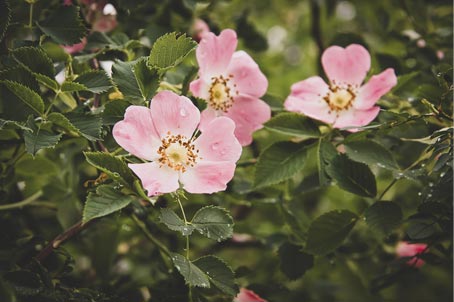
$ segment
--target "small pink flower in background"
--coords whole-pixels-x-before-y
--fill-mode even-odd
[[[129,164],[129,166],[140,179],[149,196],[177,191],[181,184],[185,190],[191,193],[212,193],[225,190],[227,184],[233,177],[236,164],[243,149],[234,135],[235,125],[231,119],[224,117],[215,118],[206,124],[200,135],[196,137],[195,132],[200,121],[200,112],[187,97],[178,95],[169,91],[161,91],[152,99],[150,108],[139,106],[131,106],[127,108],[124,119],[114,125],[113,135],[118,144],[132,154],[150,162],[137,164]]]
[[[87,43],[87,40],[85,36],[84,39],[83,37],[80,43],[79,43],[67,46],[63,45],[61,46],[67,53],[72,54],[80,52],[84,49]]]
[[[400,257],[414,257],[407,261],[407,264],[418,268],[422,266],[425,262],[421,259],[418,258],[417,255],[421,254],[427,251],[427,246],[426,244],[418,243],[412,244],[407,242],[401,241],[403,242],[399,242],[396,248],[396,254]]]
[[[199,79],[190,83],[190,89],[193,95],[207,101],[207,109],[202,112],[201,123],[201,130],[213,119],[222,115],[229,117],[236,123],[235,135],[243,146],[249,145],[252,141],[252,133],[261,128],[271,115],[270,107],[260,99],[266,92],[268,85],[268,81],[252,58],[244,51],[235,51],[237,44],[237,37],[235,31],[226,28],[217,36],[210,32],[204,34],[196,51],[196,55],[199,66]]]
[[[210,32],[209,26],[208,25],[204,20],[197,18],[194,22],[191,29],[193,39],[198,42],[202,39],[202,37],[205,33]]]
[[[255,293],[252,291],[245,288],[241,288],[239,294],[235,297],[234,302],[267,302],[267,301],[263,299]]]
[[[296,83],[292,85],[290,94],[283,105],[289,111],[298,112],[310,117],[333,125],[334,128],[359,127],[367,125],[378,115],[380,107],[375,106],[376,102],[393,87],[397,84],[397,78],[393,69],[389,68],[377,75],[372,76],[366,84],[362,84],[370,68],[371,62],[370,54],[362,45],[352,44],[347,47],[332,46],[325,50],[322,56],[322,64],[329,81],[329,86],[321,77],[315,76]]]

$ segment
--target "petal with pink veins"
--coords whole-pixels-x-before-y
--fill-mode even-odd
[[[259,98],[264,95],[268,87],[268,81],[264,74],[261,71],[256,63],[246,52],[242,51],[238,51],[233,54],[232,59],[227,69],[226,74],[229,75],[233,75],[232,81],[236,86],[236,90],[241,94],[245,94]]]
[[[181,174],[180,180],[183,185],[184,189],[190,193],[202,194],[205,193],[210,194],[216,192],[225,190],[229,181],[233,178],[236,164],[232,161],[219,162],[205,161],[201,161],[192,168]]]
[[[333,126],[333,127],[338,128],[355,127],[359,127],[367,125],[374,120],[380,111],[380,107],[376,106],[366,110],[357,110],[353,108],[346,110],[339,111],[338,116]],[[355,129],[347,129],[353,132],[358,131]]]
[[[348,84],[360,86],[370,68],[371,60],[369,53],[363,46],[356,44],[352,44],[345,48],[337,46],[332,46],[326,49],[322,55],[322,64],[326,74],[332,84]]]
[[[242,147],[234,135],[235,125],[231,119],[226,117],[217,117],[210,122],[200,136],[195,140],[195,146],[199,151],[199,157],[205,161],[231,161],[235,162],[241,157]]]
[[[252,141],[252,135],[254,131],[262,128],[264,123],[270,119],[271,115],[271,110],[268,104],[257,98],[243,96],[239,96],[235,98],[233,105],[225,115],[230,118],[235,122],[235,135],[242,146],[249,145]]]
[[[208,32],[202,35],[202,38],[197,48],[196,53],[197,60],[200,68],[199,75],[206,80],[211,80],[211,77],[221,75],[226,69],[237,46],[237,39],[236,32],[230,29],[224,29],[218,37],[213,32]]]
[[[142,106],[129,106],[126,110],[124,119],[115,124],[112,131],[114,139],[123,148],[132,154],[142,159],[153,160],[158,157],[157,150],[161,143],[161,140],[155,129],[152,119],[152,114],[150,109]]]
[[[381,97],[392,89],[397,83],[397,78],[395,74],[394,69],[389,68],[379,74],[372,76],[368,82],[360,88],[357,96],[353,106],[358,109],[367,109],[372,107]]]
[[[191,137],[200,121],[200,113],[196,106],[191,101],[191,100],[184,96],[180,96],[170,91],[161,91],[152,99],[150,107],[154,125],[161,138],[167,137],[169,130],[172,135],[180,134],[186,136],[187,139]]]
[[[128,164],[129,168],[138,176],[142,183],[142,186],[147,190],[148,196],[153,196],[165,193],[175,192],[179,187],[178,176],[178,172],[166,166],[160,167],[158,163],[154,162],[148,162],[150,163],[134,164]]]

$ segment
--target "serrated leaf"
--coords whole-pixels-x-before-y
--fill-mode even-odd
[[[217,257],[210,255],[197,259],[194,263],[200,270],[204,272],[212,284],[220,290],[225,293],[231,296],[235,296],[238,292],[238,287],[235,282],[234,273],[232,270],[224,261]]]
[[[34,111],[40,115],[42,115],[44,111],[44,103],[40,95],[39,95],[34,91],[27,87],[19,83],[5,80],[3,83],[9,90]]]
[[[133,66],[133,71],[139,87],[142,96],[144,100],[148,100],[152,98],[159,86],[159,80],[160,78],[157,69],[150,69],[147,65],[146,58],[142,58],[136,62]]]
[[[377,194],[377,190],[375,177],[367,165],[350,160],[346,155],[342,154],[336,156],[327,167],[326,171],[337,183],[340,188],[355,194],[366,197],[373,197]]]
[[[10,23],[11,17],[11,10],[9,6],[9,4],[7,0],[3,0],[5,1],[0,1],[0,42],[2,41],[5,34]]]
[[[330,182],[330,178],[326,171],[327,167],[333,159],[338,154],[334,146],[329,142],[323,139],[320,139],[318,144],[317,151],[317,159],[319,179],[320,186],[325,186]]]
[[[83,20],[79,17],[79,7],[74,5],[69,6],[61,6],[54,11],[44,20],[38,23],[39,28],[47,35],[51,37],[57,44],[71,45],[79,43],[86,34],[87,30],[83,24]]]
[[[194,264],[180,254],[172,253],[171,257],[174,265],[184,278],[187,285],[194,287],[199,287],[210,288],[210,281],[207,275],[202,271]]]
[[[58,91],[59,87],[59,86],[58,82],[51,78],[47,76],[37,73],[33,73],[33,74],[38,82],[50,89],[54,91],[54,92]]]
[[[302,277],[306,271],[313,267],[314,263],[314,257],[311,255],[304,252],[301,247],[288,242],[286,242],[280,246],[278,253],[280,260],[280,266],[281,270],[289,279],[293,280]]]
[[[306,251],[313,254],[320,255],[324,255],[335,250],[336,248],[340,246],[351,230],[354,226],[358,219],[357,215],[347,210],[335,210],[322,215],[317,218],[312,222],[308,232],[308,239],[306,245]]]
[[[101,138],[102,123],[102,119],[99,115],[76,113],[72,112],[66,115],[69,120],[79,131],[83,136],[89,140],[93,141],[100,140]]]
[[[79,130],[69,121],[69,119],[62,114],[57,112],[53,112],[48,115],[47,120],[61,127],[70,132],[74,132],[78,134],[81,134]]]
[[[33,131],[25,131],[23,132],[25,144],[26,149],[28,153],[34,155],[41,149],[46,148],[50,148],[55,146],[61,138],[62,134],[54,134],[42,129],[36,125],[32,117],[30,116],[27,122],[27,126]]]
[[[191,225],[186,225],[184,221],[172,210],[168,208],[163,208],[159,211],[161,212],[160,217],[160,221],[166,225],[170,230],[177,231],[181,232],[183,236],[187,236],[191,235],[194,229],[195,228]]]
[[[15,49],[11,52],[14,58],[25,68],[29,70],[34,73],[43,75],[49,78],[53,79],[55,73],[55,69],[51,60],[48,56],[44,51],[44,50],[38,47],[22,47]]]
[[[393,229],[400,225],[402,221],[403,215],[402,211],[399,205],[393,202],[387,201],[378,201],[369,207],[365,212],[365,219],[367,224],[372,228],[386,235],[390,233]]]
[[[192,226],[203,235],[209,238],[214,240],[221,241],[226,239],[232,237],[233,233],[233,220],[228,211],[223,208],[215,206],[207,206],[198,210],[195,214],[191,222]]]
[[[320,132],[316,124],[310,119],[306,117],[296,113],[286,112],[287,113],[282,113],[272,118],[263,125],[268,129],[280,133],[293,136],[306,138],[311,137],[320,137]]]
[[[95,167],[108,175],[114,180],[122,183],[127,186],[131,186],[131,185],[135,179],[131,171],[125,163],[121,159],[114,156],[110,154],[101,152],[83,152],[88,162]]]
[[[115,212],[125,207],[135,200],[134,196],[127,195],[123,195],[120,191],[115,190],[113,187],[106,185],[101,185],[96,188],[96,193],[90,192],[87,197],[83,212],[83,224],[93,219],[105,216]]]
[[[151,52],[148,58],[148,65],[152,67],[157,68],[164,70],[170,69],[180,63],[197,45],[195,41],[185,35],[178,35],[177,33],[173,32],[164,35],[157,39],[153,45]]]
[[[380,167],[392,170],[400,169],[396,162],[392,154],[389,150],[385,148],[381,145],[373,141],[369,140],[362,140],[360,141],[354,141],[344,144],[347,154],[352,160],[372,165],[376,165]]]
[[[256,165],[254,185],[257,188],[263,187],[281,182],[293,176],[303,168],[306,161],[307,153],[307,147],[304,143],[282,142],[277,142],[263,151],[259,157]]]
[[[85,86],[88,91],[95,93],[102,93],[108,90],[113,86],[110,79],[105,71],[97,70],[95,71],[89,71],[77,77],[74,81]]]
[[[19,122],[15,121],[5,120],[0,118],[0,130],[9,126],[10,128],[19,129],[27,131],[31,131],[33,130]]]
[[[72,92],[89,90],[86,86],[77,82],[63,82],[61,86],[61,91],[64,92]]]
[[[124,114],[126,109],[130,104],[128,102],[121,100],[115,100],[106,104],[104,108],[102,116],[103,116],[103,123],[106,125],[112,125],[121,120],[124,118]]]

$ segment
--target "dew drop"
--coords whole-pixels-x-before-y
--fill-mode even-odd
[[[181,110],[180,108],[180,114],[182,117],[186,117],[188,113],[187,113],[186,109],[182,108]]]
[[[418,196],[422,196],[422,192],[418,192]]]
[[[428,183],[429,187],[433,187],[434,185],[434,183],[430,182]]]
[[[211,146],[212,151],[213,150],[217,150],[219,148],[219,144],[217,141],[215,144],[214,142]]]

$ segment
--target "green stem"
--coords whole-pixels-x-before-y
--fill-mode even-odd
[[[378,199],[378,201],[382,200],[382,199],[384,196],[389,190],[399,179],[400,178],[395,178],[384,190],[381,194]]]
[[[46,118],[49,113],[52,107],[57,99],[58,95],[62,92],[59,90],[58,90],[55,95],[55,96],[49,105],[45,113],[44,114],[44,115]]]
[[[32,29],[30,28],[32,28],[33,18],[33,9],[34,3],[30,3],[29,14],[29,21],[28,28]]]
[[[19,208],[23,207],[35,201],[44,194],[43,193],[41,190],[37,192],[23,200],[19,202],[12,204],[1,205],[0,207],[0,211],[4,210],[8,210],[12,209]]]
[[[132,218],[133,220],[136,224],[142,231],[148,239],[152,242],[167,256],[171,259],[171,254],[170,252],[165,245],[156,238],[151,234],[146,226],[136,215],[132,215]]]

